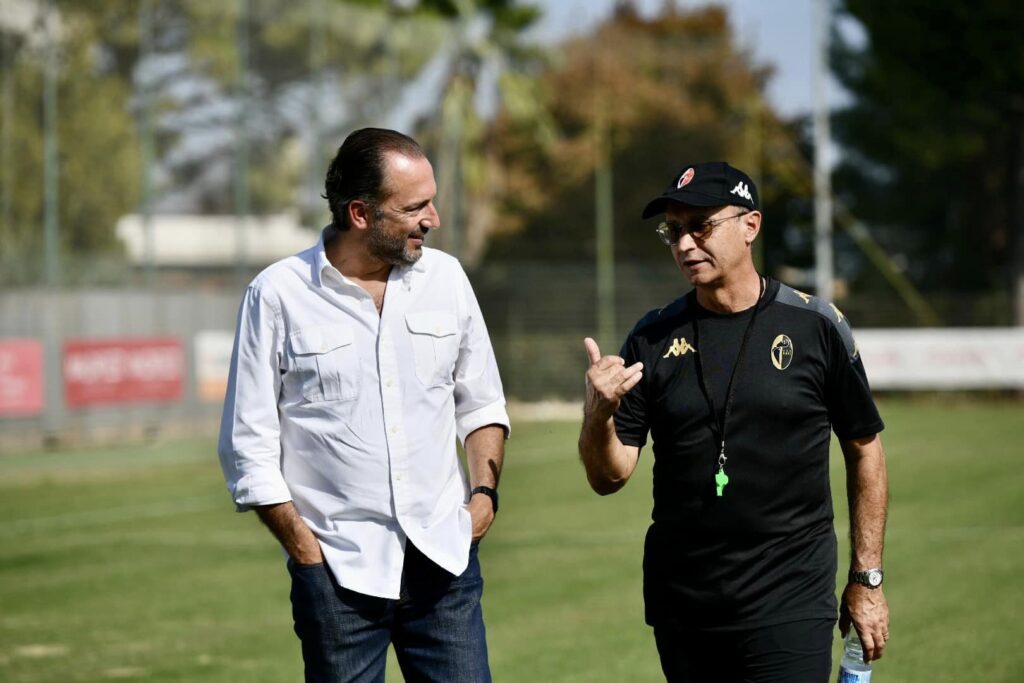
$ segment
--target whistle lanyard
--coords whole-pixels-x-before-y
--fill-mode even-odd
[[[752,333],[766,287],[765,279],[759,277],[759,294],[753,312],[744,332],[736,359],[727,386],[725,403],[722,415],[720,419],[715,407],[710,385],[705,376],[702,360],[699,314],[693,320],[695,346],[697,351],[696,360],[699,382],[711,413],[711,429],[720,446],[715,477],[716,495],[722,498],[725,486],[730,480],[725,471],[726,457],[726,426],[733,404],[735,389],[735,380],[744,357],[744,352]]]

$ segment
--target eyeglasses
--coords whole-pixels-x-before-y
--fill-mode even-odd
[[[715,227],[724,222],[746,215],[751,211],[744,212],[714,220],[706,220],[699,217],[695,217],[683,223],[668,221],[660,223],[656,229],[656,233],[661,241],[668,247],[678,243],[684,233],[688,233],[695,240],[702,241],[708,238]]]

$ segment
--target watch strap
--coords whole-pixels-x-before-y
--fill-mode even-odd
[[[884,571],[880,568],[870,568],[862,571],[854,571],[852,569],[849,573],[849,581],[853,583],[857,583],[871,589],[879,588],[882,585],[884,577]]]
[[[488,496],[491,500],[493,508],[493,511],[496,515],[499,506],[497,490],[491,487],[483,486],[477,486],[471,490],[471,497],[477,493],[481,493]]]

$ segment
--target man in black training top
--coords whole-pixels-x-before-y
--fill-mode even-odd
[[[852,554],[840,612],[840,631],[845,634],[852,624],[861,638],[867,661],[880,658],[888,638],[888,607],[881,587],[883,542],[887,503],[887,473],[879,432],[883,429],[847,319],[835,306],[756,272],[750,249],[761,228],[757,188],[747,175],[723,162],[685,166],[666,191],[647,205],[642,216],[666,215],[656,231],[695,290],[672,303],[641,318],[617,356],[603,356],[592,338],[584,340],[590,360],[579,450],[592,488],[602,495],[616,492],[631,476],[650,431],[654,450],[654,507],[645,545],[644,590],[647,623],[652,625],[663,669],[669,681],[823,682],[829,678],[835,619],[836,542],[829,479],[829,432],[834,429],[844,452],[850,503]]]

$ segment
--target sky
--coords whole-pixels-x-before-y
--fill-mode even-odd
[[[814,97],[815,0],[676,0],[676,5],[683,10],[710,5],[721,5],[729,10],[731,23],[741,45],[752,53],[757,62],[773,65],[776,71],[767,88],[768,99],[783,116],[811,113]],[[535,30],[536,37],[543,41],[554,41],[585,30],[609,14],[615,5],[615,0],[529,0],[544,9],[544,16]],[[833,107],[846,99],[838,84],[830,78],[826,87],[827,100]],[[637,5],[642,14],[656,14],[663,6],[666,0],[637,0]]]

